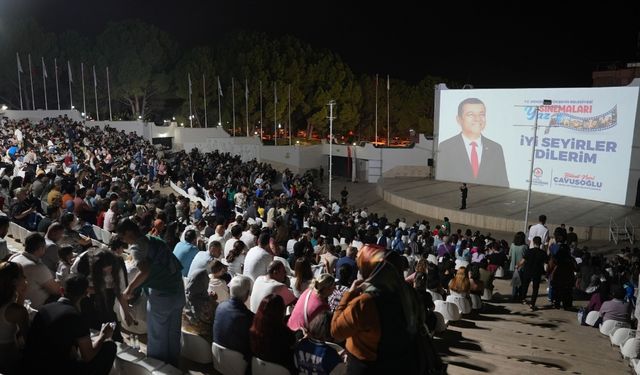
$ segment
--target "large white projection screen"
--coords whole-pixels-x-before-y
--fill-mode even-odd
[[[532,184],[534,191],[619,204],[625,203],[638,92],[638,87],[608,87],[604,88],[455,90],[440,90],[440,96],[437,131],[436,179],[506,187],[528,190],[530,163],[537,106],[540,106],[537,123],[538,127]],[[553,103],[547,106],[542,105],[547,98]]]

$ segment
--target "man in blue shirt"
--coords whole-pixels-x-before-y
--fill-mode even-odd
[[[191,229],[186,231],[185,236],[185,241],[181,241],[177,243],[173,251],[173,253],[179,261],[182,266],[182,277],[188,277],[190,267],[192,262],[199,250],[196,245],[197,241],[197,235],[196,231]]]
[[[351,274],[352,276],[348,283],[350,283],[354,281],[357,275],[358,271],[356,262],[356,258],[358,250],[354,247],[350,247],[347,251],[347,255],[338,259],[335,270],[339,270],[343,265],[345,265],[351,268]]]

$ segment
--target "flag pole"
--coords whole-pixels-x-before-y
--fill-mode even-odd
[[[18,52],[17,54],[16,52],[17,62],[18,77],[19,91],[20,105],[20,109],[23,110],[23,102],[22,93],[21,78],[21,74],[23,71],[22,69],[20,60]]]
[[[218,99],[219,113],[219,119],[218,126],[222,126],[221,109],[221,101],[222,93],[221,86],[219,78],[219,76],[217,76],[218,92]]]
[[[95,65],[92,66],[94,81],[94,95],[95,99],[96,115],[96,120],[100,122],[98,105],[97,90],[97,79],[95,69]]]
[[[375,131],[374,142],[377,142],[378,128],[378,74],[376,74],[375,91]]]
[[[46,68],[45,66],[43,57],[41,57],[42,67],[43,86],[43,90],[45,106],[45,110],[48,110],[48,104],[46,90],[46,81],[47,75]]]
[[[85,91],[84,72],[84,65],[82,61],[81,64],[81,76],[82,86],[83,106],[83,117],[86,119],[87,114],[86,109],[86,100]]]
[[[56,94],[57,98],[58,110],[61,110],[60,103],[59,87],[58,74],[57,60],[55,57],[54,60],[55,73],[56,89]]]
[[[188,83],[189,103],[189,108],[190,114],[189,118],[190,122],[190,126],[192,129],[193,125],[192,104],[192,85],[190,75],[190,73],[188,73]]]
[[[206,80],[204,72],[202,76],[203,82],[203,96],[204,112],[205,124],[205,128],[209,127],[208,126],[207,110],[206,93]]]
[[[387,147],[391,146],[390,145],[390,130],[389,125],[390,123],[389,118],[390,120],[389,107],[390,109],[389,102],[389,92],[390,88],[389,81],[389,75],[387,75]]]
[[[234,79],[232,76],[232,114],[233,134],[234,138],[236,135],[236,123],[235,118],[236,120],[235,111],[235,92],[234,83]]]
[[[278,146],[277,145],[277,128],[278,124],[277,123],[277,88],[275,80],[274,83],[274,145]]]
[[[33,71],[32,67],[31,58],[30,54],[28,54],[28,58],[30,75],[31,90],[32,104],[32,110],[35,110],[35,100],[34,96],[33,79]]]
[[[72,76],[70,62],[68,59],[68,81],[69,89],[70,105],[70,109],[73,109],[72,86],[71,85],[72,81]]]
[[[291,90],[291,86],[289,83],[288,88],[288,121],[289,141],[289,146],[293,145],[292,144],[292,140],[291,131],[292,130],[291,125],[291,96],[290,98]]]
[[[248,108],[248,95],[249,97],[248,88],[248,83],[246,77],[245,80],[245,111],[246,129],[246,133],[248,138],[249,136],[249,127]]]
[[[110,95],[110,80],[109,69],[107,65],[106,69],[107,85],[108,99],[109,111],[109,115],[110,121],[113,121],[112,116],[111,96]]]
[[[259,89],[260,95],[259,93],[260,111],[260,138],[262,142],[263,132],[263,111],[262,92],[262,83],[263,82],[259,81]]]

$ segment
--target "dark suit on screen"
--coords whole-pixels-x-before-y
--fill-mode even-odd
[[[459,134],[440,143],[438,147],[437,168],[437,177],[442,180],[455,181],[478,184],[509,187],[504,156],[502,148],[499,144],[483,136],[482,139],[482,154],[479,164],[478,174],[477,178],[473,176],[472,166],[466,149],[462,135]]]

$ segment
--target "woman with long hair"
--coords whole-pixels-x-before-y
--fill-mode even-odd
[[[243,267],[245,258],[248,250],[246,245],[243,241],[239,240],[234,243],[234,244],[232,249],[226,257],[226,261],[228,265],[228,273],[232,276],[243,273]]]
[[[23,345],[29,318],[27,310],[24,306],[24,300],[27,287],[27,281],[20,264],[12,262],[2,262],[0,265],[0,373],[7,374],[18,373],[17,369],[20,358],[20,353],[19,349]]]
[[[290,371],[294,373],[293,354],[293,347],[295,343],[295,337],[293,332],[289,329],[285,323],[285,306],[284,301],[281,296],[274,294],[270,294],[262,300],[254,318],[253,324],[250,329],[250,344],[253,355],[265,361],[275,363],[285,367]]]
[[[121,327],[113,308],[116,298],[121,303],[127,324],[132,324],[134,320],[130,313],[127,301],[122,292],[127,288],[127,280],[117,256],[112,251],[93,248],[80,255],[74,267],[78,273],[88,278],[90,282],[90,291],[89,296],[81,301],[82,314],[91,328],[100,330],[102,323],[116,322],[116,328],[113,334],[114,341],[122,341]]]
[[[459,308],[461,314],[467,314],[471,312],[471,304],[469,299],[469,295],[471,284],[466,267],[460,267],[453,278],[449,283],[449,288],[450,294],[447,298],[447,301],[455,303]]]
[[[310,261],[305,257],[301,257],[303,258],[299,258],[295,261],[294,272],[294,277],[290,281],[290,285],[294,294],[296,298],[299,298],[302,293],[308,288],[310,284],[313,279],[313,273]]]

